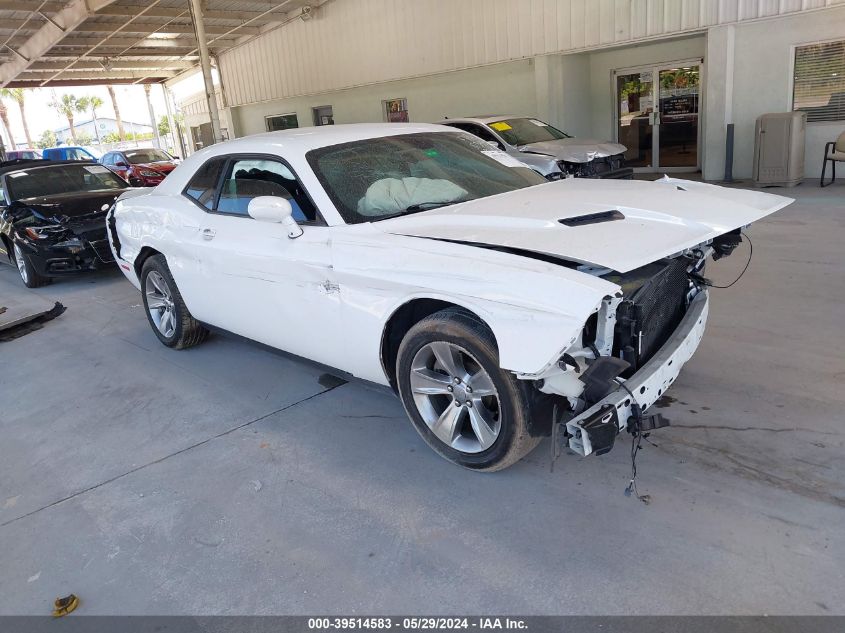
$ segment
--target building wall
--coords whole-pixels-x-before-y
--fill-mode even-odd
[[[771,112],[783,112],[791,110],[791,69],[794,45],[845,38],[845,7],[828,11],[781,18],[771,21],[710,29],[708,36],[708,72],[706,102],[708,129],[705,151],[707,158],[704,174],[705,179],[720,179],[724,176],[725,131],[727,122],[735,123],[734,177],[747,178],[752,176],[755,120],[759,115]],[[805,176],[816,177],[820,174],[824,144],[845,130],[845,121],[809,123],[806,130]],[[729,60],[731,31],[733,31],[733,61]]]
[[[264,102],[234,108],[232,116],[235,128],[241,136],[266,131],[264,116],[296,113],[300,127],[313,125],[312,107],[332,105],[335,124],[383,121],[383,100],[406,98],[410,120],[414,122],[433,122],[448,116],[454,117],[497,112],[534,114],[538,109],[535,92],[534,59],[514,62],[407,80],[389,82],[323,94],[318,94]]]
[[[349,0],[332,0],[308,23],[297,20],[219,57],[229,108],[221,109],[221,118],[231,137],[266,131],[264,116],[296,112],[300,126],[313,125],[312,107],[332,105],[335,123],[383,121],[382,100],[406,97],[411,121],[436,121],[445,116],[506,112],[537,116],[578,136],[614,138],[612,71],[620,68],[704,58],[701,162],[706,180],[723,177],[725,123],[736,122],[734,177],[749,178],[752,170],[754,120],[762,113],[789,110],[792,45],[845,36],[845,0],[493,0],[469,0],[454,5],[450,20],[442,20],[442,5],[429,6],[433,0],[399,3],[395,0],[356,0],[353,12]],[[807,129],[806,176],[819,175],[823,145],[842,129],[841,123],[812,123]],[[208,121],[204,100],[185,109],[187,120]],[[508,56],[527,58],[491,64]],[[567,49],[568,54],[546,52]],[[315,41],[323,48],[310,50]],[[277,63],[262,63],[272,57]]]
[[[220,69],[229,104],[234,106],[326,92],[556,53],[567,53],[639,42],[650,39],[703,31],[711,27],[843,4],[845,0],[466,0],[447,3],[439,0],[334,0],[320,5],[308,22],[297,19],[219,55]]]
[[[82,135],[89,136],[95,141],[97,137],[97,132],[93,121],[88,121],[73,125],[77,135]],[[117,133],[118,131],[116,120],[109,118],[98,119],[99,133],[101,137],[111,133]],[[125,132],[146,133],[151,133],[153,130],[150,125],[140,124],[124,121],[123,123]],[[57,142],[64,143],[71,143],[72,139],[69,128],[66,128],[56,131]]]

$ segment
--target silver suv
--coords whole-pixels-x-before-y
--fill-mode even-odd
[[[488,115],[476,117],[445,119],[438,123],[469,132],[520,161],[550,180],[568,177],[601,178],[633,178],[633,169],[625,166],[624,153],[627,149],[624,145],[605,141],[575,138],[536,118],[501,115]]]

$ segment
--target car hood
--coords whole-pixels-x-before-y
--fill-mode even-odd
[[[523,152],[544,154],[569,162],[583,163],[592,161],[596,158],[602,158],[620,154],[625,152],[627,148],[621,144],[591,139],[577,138],[567,138],[551,141],[533,143],[521,146],[517,149]]]
[[[124,190],[113,190],[97,192],[81,192],[61,194],[23,199],[14,203],[31,209],[34,216],[44,221],[49,221],[64,224],[71,222],[78,218],[98,214],[104,214],[117,198]]]
[[[627,272],[662,258],[682,251],[749,224],[790,204],[794,199],[756,191],[734,189],[675,179],[665,178],[654,182],[569,179],[539,185],[511,192],[378,222],[379,229],[389,233],[539,253],[571,261]]]
[[[148,169],[166,174],[171,172],[177,166],[173,163],[168,161],[161,161],[163,162],[142,163],[138,163],[131,165],[137,169]]]

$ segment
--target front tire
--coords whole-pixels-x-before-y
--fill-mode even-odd
[[[141,284],[144,305],[148,320],[155,334],[164,345],[176,349],[184,349],[197,345],[205,340],[210,332],[194,319],[187,307],[169,270],[165,257],[159,254],[149,257],[143,264],[141,274]]]
[[[51,282],[50,278],[40,275],[26,258],[17,242],[13,240],[12,251],[12,260],[18,271],[22,281],[27,288],[37,288],[47,285]]]
[[[400,345],[397,361],[397,382],[404,407],[418,433],[439,454],[455,464],[477,471],[496,471],[508,467],[529,453],[539,443],[540,438],[530,436],[528,430],[530,413],[526,386],[511,373],[501,369],[494,338],[488,327],[472,314],[460,309],[446,309],[425,318],[411,328]]]

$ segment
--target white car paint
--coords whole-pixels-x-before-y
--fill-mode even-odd
[[[418,124],[368,124],[299,129],[247,137],[209,147],[189,157],[157,188],[130,194],[117,202],[113,214],[122,249],[114,254],[128,280],[141,289],[134,262],[145,247],[163,253],[189,309],[198,320],[380,384],[389,385],[380,356],[384,328],[396,310],[416,298],[440,299],[469,309],[486,322],[496,337],[501,366],[524,379],[548,378],[554,392],[573,398],[571,377],[562,377],[557,362],[565,350],[584,355],[578,347],[585,321],[600,309],[605,298],[620,296],[620,287],[593,274],[530,257],[476,247],[473,243],[510,247],[625,271],[704,243],[721,234],[754,221],[792,202],[789,198],[670,179],[654,183],[624,181],[564,180],[384,221],[346,225],[304,157],[308,150],[355,140],[421,132],[462,133],[443,126]],[[181,194],[193,173],[210,157],[237,153],[263,154],[282,158],[290,164],[326,221],[326,226],[305,226],[302,236],[290,240],[286,226],[206,212]],[[606,210],[620,210],[625,219],[572,228],[560,224],[558,220]],[[693,343],[679,342],[685,349],[671,370],[653,369],[654,376],[675,375],[701,338],[699,334]],[[202,239],[208,231],[215,239]]]
[[[792,199],[757,191],[731,190],[707,184],[665,178],[656,182],[624,181],[617,183],[587,179],[566,179],[489,198],[474,200],[411,216],[386,220],[378,224],[387,231],[410,235],[484,244],[493,244],[550,254],[623,272],[627,272],[650,262],[697,245],[732,230],[749,224],[791,203]],[[560,220],[607,211],[619,211],[625,216],[625,220],[571,227],[560,224]]]

